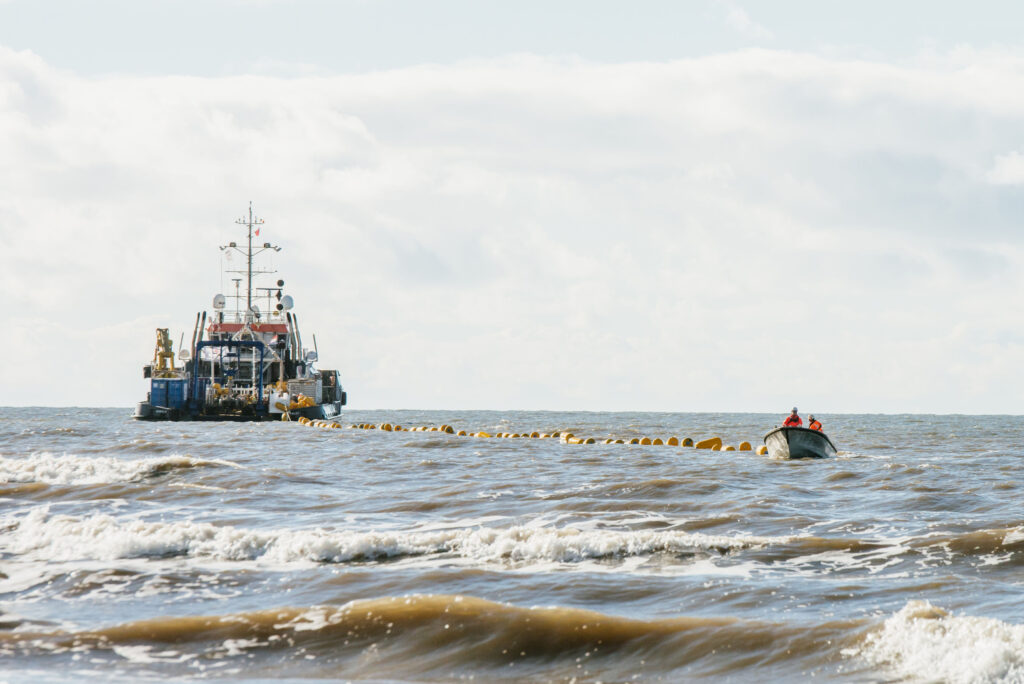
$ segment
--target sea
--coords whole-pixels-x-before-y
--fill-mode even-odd
[[[839,456],[820,460],[782,460],[755,451],[786,411],[774,414],[427,411],[350,411],[334,430],[283,422],[251,423],[136,422],[127,408],[0,408],[0,682],[139,681],[608,682],[655,681],[1024,682],[1024,511],[1021,476],[1024,416],[818,415]],[[603,444],[604,439],[717,437],[732,447],[748,441],[755,449],[718,451],[652,444]],[[455,432],[366,429],[384,423],[411,428],[451,426]],[[528,435],[535,432],[596,438],[593,445]],[[457,431],[490,433],[491,437],[459,436]]]

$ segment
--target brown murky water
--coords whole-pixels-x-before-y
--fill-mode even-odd
[[[552,439],[481,439],[436,433],[314,429],[291,424],[135,424],[124,409],[0,409],[0,680],[13,681],[192,679],[292,680],[326,678],[402,681],[592,681],[665,680],[696,678],[798,680],[813,676],[836,680],[1024,681],[1024,521],[1019,476],[1024,418],[957,416],[825,416],[826,429],[841,454],[825,461],[782,461],[744,451],[716,452],[665,446],[564,444]],[[679,414],[380,411],[348,413],[345,422],[439,425],[489,433],[570,430],[580,437],[722,437],[727,444],[756,443],[782,416]]]

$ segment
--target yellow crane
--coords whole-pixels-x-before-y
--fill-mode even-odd
[[[156,344],[153,362],[153,377],[176,377],[176,370],[174,364],[174,359],[173,344],[169,334],[169,328],[156,328]]]

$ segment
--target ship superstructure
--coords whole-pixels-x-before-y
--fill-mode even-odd
[[[263,220],[255,217],[250,203],[248,215],[235,222],[247,228],[247,241],[242,245],[232,242],[219,248],[227,255],[242,254],[246,268],[233,271],[234,293],[214,295],[212,311],[197,313],[190,346],[183,348],[184,336],[175,362],[172,340],[166,328],[158,329],[153,361],[144,367],[144,376],[151,384],[147,399],[136,406],[136,419],[204,420],[249,420],[288,419],[293,417],[328,418],[337,415],[348,400],[336,370],[317,369],[318,351],[314,334],[312,348],[304,346],[292,297],[284,292],[285,280],[272,281],[270,286],[259,286],[258,279],[276,272],[254,264],[257,257],[266,252],[279,252],[281,248],[268,242],[253,244]]]

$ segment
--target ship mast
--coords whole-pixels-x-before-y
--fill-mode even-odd
[[[246,319],[253,315],[252,302],[252,279],[254,274],[273,273],[273,270],[253,270],[253,260],[256,255],[268,250],[280,251],[281,248],[268,242],[254,248],[253,244],[254,228],[258,231],[260,226],[264,224],[264,220],[254,216],[252,202],[249,203],[248,217],[244,216],[234,222],[247,227],[247,247],[244,251],[234,241],[219,248],[222,250],[233,249],[245,255],[247,266],[245,273],[247,285],[246,299],[247,303],[246,310]]]
[[[247,304],[246,311],[251,313],[252,270],[253,254],[252,246],[253,230],[254,225],[261,225],[265,222],[259,218],[254,219],[253,214],[252,201],[249,202],[248,222],[244,216],[236,221],[236,224],[246,225],[248,230],[247,268]]]

